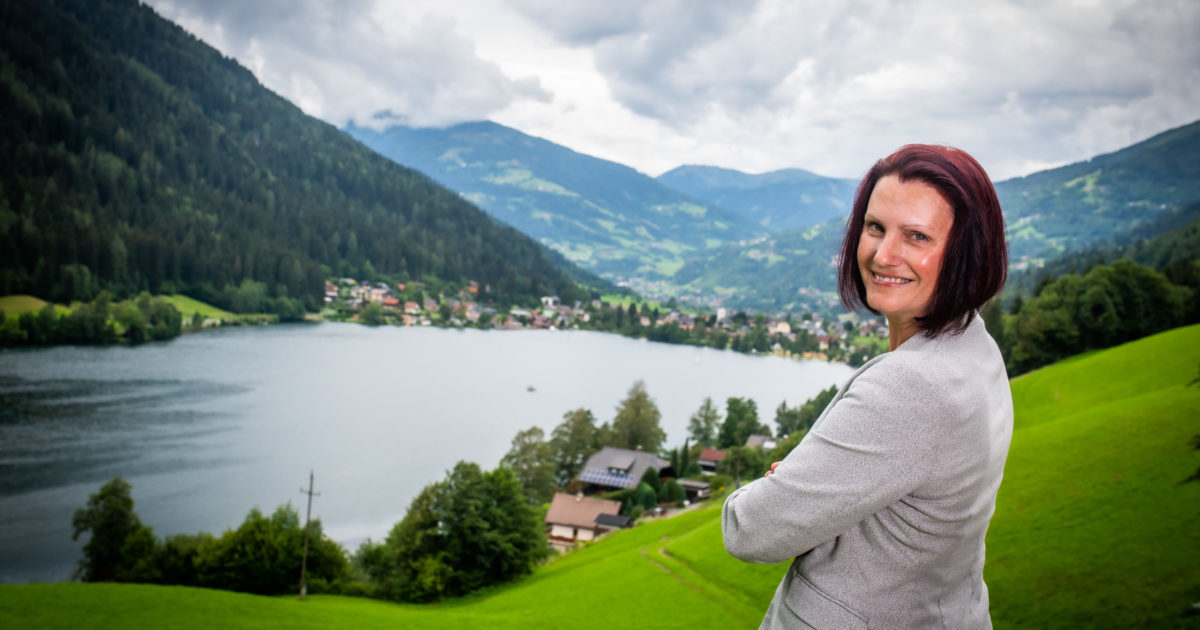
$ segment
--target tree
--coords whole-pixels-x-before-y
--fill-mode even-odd
[[[79,561],[76,572],[82,581],[93,582],[124,580],[138,564],[143,564],[147,553],[153,558],[153,543],[147,550],[146,537],[153,541],[153,532],[141,523],[133,509],[134,503],[130,493],[131,485],[118,476],[103,485],[98,492],[90,496],[86,507],[78,509],[75,513],[72,522],[74,530],[73,539],[77,540],[82,534],[91,532],[90,538],[83,548],[84,557]]]
[[[551,456],[555,464],[555,478],[558,486],[565,487],[579,474],[587,460],[598,448],[597,437],[597,429],[594,416],[588,409],[581,408],[564,413],[563,422],[554,428],[549,441]]]
[[[370,302],[362,309],[359,315],[359,320],[364,324],[371,326],[377,326],[384,323],[384,315],[382,305],[375,302]]]
[[[751,435],[760,434],[770,435],[770,429],[758,421],[756,403],[753,399],[736,397],[729,397],[727,401],[725,420],[721,426],[719,437],[719,448],[726,448],[744,445],[746,441]]]
[[[250,510],[242,524],[235,530],[226,531],[220,538],[201,540],[195,561],[198,585],[258,594],[282,594],[294,591],[299,583],[302,559],[304,531],[297,511],[288,503],[278,507],[269,517],[256,508]],[[345,577],[346,561],[341,547],[323,535],[319,520],[309,522],[310,536],[308,563],[309,588],[313,591],[327,590],[322,586]]]
[[[500,465],[511,469],[522,486],[530,504],[536,505],[547,502],[551,499],[555,488],[556,463],[553,456],[553,449],[544,439],[544,430],[535,426],[519,432],[514,436],[509,450],[500,461]]]
[[[443,481],[427,486],[413,501],[403,520],[396,524],[388,538],[383,553],[368,548],[359,552],[368,558],[369,571],[380,595],[402,601],[432,601],[469,592],[510,580],[530,572],[534,563],[544,555],[546,546],[542,523],[535,510],[529,506],[520,484],[510,468],[501,467],[486,473],[475,463],[459,462]]]
[[[721,420],[720,412],[713,403],[711,397],[706,397],[698,410],[690,417],[688,428],[690,438],[694,441],[701,444],[712,444],[717,435],[717,429]]]
[[[738,446],[726,450],[726,456],[717,467],[719,473],[731,476],[735,479],[736,486],[740,486],[743,478],[753,478],[762,474],[766,470],[769,463],[765,461],[765,454],[759,448]]]
[[[778,435],[782,436],[786,436],[800,428],[802,415],[802,407],[788,408],[786,401],[782,401],[776,410],[775,416],[775,420],[778,430]]]
[[[611,445],[621,448],[651,452],[657,452],[665,438],[665,433],[659,425],[661,415],[657,407],[646,392],[644,382],[639,380],[632,386],[627,395],[618,407],[616,416],[612,423]]]

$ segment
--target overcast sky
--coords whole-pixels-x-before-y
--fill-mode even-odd
[[[616,0],[570,2],[563,0],[350,0],[148,0],[157,11],[252,70],[261,82],[310,114],[334,124],[440,126],[485,118],[655,176],[681,164],[711,164],[754,173],[796,166],[826,175],[858,178],[872,162],[908,142],[948,143],[973,153],[997,181],[1108,152],[1200,117],[1200,3],[1193,0],[1146,1],[1034,0],[1015,2],[902,1],[886,2],[763,0],[758,1]]]

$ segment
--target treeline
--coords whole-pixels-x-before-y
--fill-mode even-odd
[[[174,306],[162,298],[153,298],[145,291],[135,298],[114,303],[107,291],[101,291],[92,302],[79,304],[64,315],[50,302],[36,312],[22,313],[11,323],[0,309],[0,345],[112,344],[120,342],[139,343],[173,338],[180,334],[183,326],[182,316]]]
[[[809,352],[824,352],[831,361],[843,361],[852,366],[858,366],[884,349],[880,342],[869,338],[856,337],[845,341],[830,338],[825,349],[821,349],[819,340],[811,333],[799,327],[798,322],[812,319],[812,312],[799,317],[788,317],[792,334],[771,333],[767,328],[767,316],[739,311],[733,314],[726,325],[719,323],[714,313],[703,313],[692,318],[692,327],[688,329],[675,322],[661,322],[659,307],[631,302],[626,307],[616,304],[595,309],[588,306],[590,320],[585,328],[659,342],[725,349],[746,353],[767,353],[776,349],[796,355]],[[845,324],[842,329],[853,334],[853,324]],[[644,316],[650,321],[649,325],[643,325],[640,319]],[[667,302],[668,309],[674,302]]]
[[[326,276],[420,278],[428,274],[452,282],[477,281],[482,297],[508,303],[531,303],[543,294],[586,298],[535,242],[492,220],[458,196],[420,174],[391,163],[257,84],[252,74],[134,0],[22,0],[0,4],[0,144],[0,294],[27,293],[61,303],[92,300],[103,289],[120,299],[143,291],[186,294],[218,304],[249,280],[266,287],[266,297],[317,311]]]
[[[1200,321],[1200,261],[1194,259],[1168,268],[1170,276],[1125,258],[1108,265],[1098,265],[1081,274],[1067,274],[1054,279],[1045,279],[1029,299],[1018,294],[1006,310],[997,299],[984,308],[983,315],[1004,356],[1011,377],[1086,351],[1105,348],[1176,327]]]
[[[73,517],[74,539],[90,534],[76,571],[78,579],[90,582],[113,581],[195,586],[269,595],[297,592],[299,586],[304,540],[304,531],[297,512],[289,504],[279,507],[270,517],[253,508],[237,530],[229,530],[219,537],[206,533],[158,538],[150,527],[142,524],[134,510],[130,484],[118,477],[105,484]],[[309,590],[313,592],[354,592],[347,561],[340,546],[323,535],[319,520],[309,523],[307,571]]]

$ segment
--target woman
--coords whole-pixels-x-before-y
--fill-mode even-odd
[[[1007,263],[1003,218],[995,191],[982,167],[963,151],[940,146],[908,145],[875,164],[859,185],[841,252],[838,287],[845,305],[887,316],[891,351],[866,363],[844,385],[799,445],[762,478],[731,493],[723,508],[723,537],[728,552],[748,562],[775,563],[794,558],[765,615],[763,628],[991,628],[987,590],[983,581],[984,541],[1012,435],[1012,402],[1002,356],[976,311],[1003,287]]]

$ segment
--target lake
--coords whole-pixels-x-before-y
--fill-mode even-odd
[[[494,331],[383,327],[325,323],[211,330],[140,347],[62,347],[0,351],[0,583],[67,580],[83,545],[72,541],[71,515],[105,482],[118,474],[132,484],[136,513],[161,537],[175,533],[220,532],[238,526],[253,506],[268,513],[289,500],[303,516],[309,471],[316,473],[313,517],[321,519],[327,533],[353,551],[364,538],[384,538],[421,487],[440,479],[460,459],[495,468],[517,431],[538,425],[548,434],[568,410],[585,407],[601,422],[608,422],[634,382],[641,379],[660,410],[669,448],[683,444],[689,417],[708,395],[723,409],[727,396],[754,398],[762,421],[771,427],[780,401],[795,406],[853,373],[848,366],[655,343],[588,331]]]

